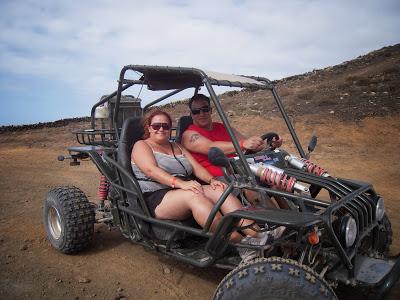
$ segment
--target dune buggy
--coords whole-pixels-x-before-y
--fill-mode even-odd
[[[377,299],[384,297],[399,278],[400,270],[400,261],[398,257],[387,257],[392,237],[390,221],[385,213],[384,202],[371,184],[332,176],[322,168],[309,160],[309,154],[315,146],[316,138],[311,139],[308,154],[304,151],[273,83],[266,78],[223,74],[191,68],[129,65],[121,69],[117,91],[105,96],[93,106],[91,113],[91,128],[74,132],[79,145],[68,148],[69,156],[60,156],[59,160],[70,159],[70,165],[79,165],[81,160],[89,158],[96,165],[102,176],[99,192],[99,204],[90,203],[84,193],[78,187],[66,186],[53,188],[47,195],[44,208],[44,224],[49,241],[58,250],[67,254],[75,253],[89,246],[94,230],[94,223],[103,223],[119,228],[123,235],[135,243],[154,249],[179,260],[200,267],[214,266],[231,270],[217,287],[214,299],[270,298],[279,299],[327,299],[336,298],[334,289],[340,284],[371,289]],[[228,158],[217,148],[210,149],[209,158],[215,164],[221,166],[229,185],[211,212],[205,226],[201,228],[191,220],[184,221],[162,220],[151,217],[138,182],[132,172],[130,156],[133,144],[142,137],[143,131],[141,124],[142,115],[151,107],[185,90],[196,94],[201,87],[206,89],[218,114],[228,131],[237,152],[237,157]],[[215,86],[270,90],[272,94],[298,151],[298,157],[280,149],[266,149],[257,153],[243,153],[214,89]],[[280,199],[287,203],[286,209],[247,205],[240,210],[224,215],[215,232],[210,232],[210,225],[226,198],[235,189],[248,189],[258,192],[264,201],[268,198]],[[229,238],[232,232],[241,230],[239,221],[244,218],[252,220],[263,230],[271,230],[278,226],[286,227],[282,236],[264,247],[240,243],[232,243]],[[134,85],[157,93],[157,98],[142,108],[140,99],[122,94]],[[256,259],[243,262],[238,254],[239,248],[252,248],[260,253]],[[176,133],[171,139],[180,140],[182,133],[191,121],[190,116],[182,116],[177,124]],[[266,134],[264,138],[269,139],[272,134]]]

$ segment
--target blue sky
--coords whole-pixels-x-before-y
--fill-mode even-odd
[[[115,90],[120,69],[126,64],[150,64],[195,67],[222,72],[264,76],[273,80],[340,63],[379,48],[400,42],[400,0],[333,1],[301,0],[285,1],[249,0],[191,1],[175,0],[121,1],[117,0],[77,1],[32,0],[18,1],[0,0],[0,125],[25,124],[57,120],[63,118],[89,115],[91,107],[103,95]]]

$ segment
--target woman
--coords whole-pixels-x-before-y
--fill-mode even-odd
[[[144,133],[143,140],[136,142],[133,148],[131,157],[133,171],[139,182],[149,209],[153,216],[160,219],[184,220],[192,215],[200,226],[204,227],[210,212],[226,187],[225,183],[215,179],[209,172],[196,161],[188,151],[178,144],[169,142],[170,132],[172,121],[170,116],[165,112],[157,110],[148,114],[144,121]],[[234,195],[229,195],[221,207],[221,211],[225,214],[242,208],[240,201]],[[219,212],[214,219],[210,229],[214,231],[221,217]],[[244,229],[246,234],[256,239],[260,238],[256,232],[250,229]],[[231,236],[232,240],[239,241],[244,237],[235,231]],[[202,185],[191,177],[192,174],[209,185]],[[242,225],[250,225],[253,221],[243,220]],[[265,243],[263,235],[262,240],[256,242]]]

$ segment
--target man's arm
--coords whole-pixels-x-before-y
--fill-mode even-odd
[[[193,152],[204,154],[207,154],[209,149],[212,147],[217,147],[221,149],[225,154],[231,154],[236,152],[232,142],[224,141],[212,141],[199,134],[197,131],[186,130],[183,134],[182,138],[182,142],[183,146]],[[256,150],[261,149],[265,146],[265,142],[259,137],[254,136],[246,139],[244,136],[234,129],[235,136],[237,137],[239,141],[243,141],[242,144],[243,148],[246,149]]]
[[[258,139],[258,137],[253,137],[247,138],[234,128],[232,128],[236,137],[238,140],[242,140],[244,141],[243,145],[246,149],[250,149],[256,152],[259,151],[263,150],[267,146],[266,141],[262,141],[264,142],[259,144],[259,142],[261,138]],[[274,137],[271,144],[274,148],[278,148],[282,145],[283,141],[284,140],[280,137],[277,139]]]
[[[231,142],[219,141],[212,141],[201,135],[195,131],[187,130],[183,133],[182,140],[182,145],[187,149],[193,152],[207,155],[208,151],[211,147],[217,147],[221,149],[225,154],[235,153],[235,150]]]

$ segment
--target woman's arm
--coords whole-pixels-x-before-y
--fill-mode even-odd
[[[168,186],[173,187],[181,188],[187,190],[191,190],[197,193],[202,191],[201,185],[193,182],[186,182],[175,177],[170,174],[158,166],[156,160],[152,151],[148,144],[144,141],[137,141],[132,150],[131,156],[131,160],[135,163],[144,174],[155,181]]]
[[[209,183],[210,181],[213,177],[203,166],[198,163],[196,159],[191,155],[189,151],[184,148],[185,147],[180,146],[182,150],[183,153],[188,160],[189,162],[192,166],[194,175],[198,178],[205,182]]]
[[[198,163],[190,153],[190,152],[183,147],[181,146],[182,151],[185,156],[191,164],[193,168],[193,172],[196,177],[207,183],[211,185],[214,190],[216,186],[220,186],[224,189],[226,187],[225,183],[215,179],[202,165]]]

